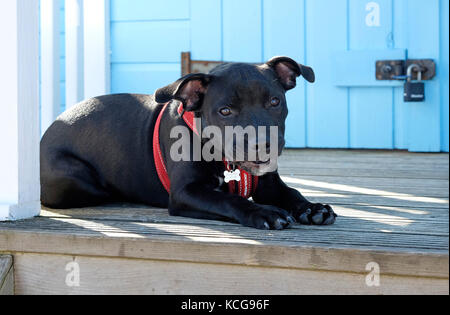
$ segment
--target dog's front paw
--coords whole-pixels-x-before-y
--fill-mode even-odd
[[[316,204],[310,203],[306,203],[308,204],[301,205],[298,209],[293,211],[294,218],[301,224],[306,225],[331,225],[335,223],[337,215],[329,205],[325,205],[317,203]]]
[[[295,219],[290,215],[288,211],[273,206],[261,205],[257,205],[248,215],[241,223],[246,226],[266,230],[282,230],[290,227],[291,224],[295,223]]]

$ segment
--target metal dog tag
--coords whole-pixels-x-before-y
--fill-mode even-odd
[[[238,168],[237,170],[231,171],[225,171],[224,173],[225,179],[225,183],[229,183],[231,181],[235,181],[239,182],[241,179],[240,171]]]

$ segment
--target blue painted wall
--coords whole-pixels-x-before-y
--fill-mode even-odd
[[[289,92],[288,98],[290,110],[287,128],[287,144],[291,147],[401,149],[416,151],[436,152],[449,150],[448,50],[449,0],[420,0],[217,0],[111,0],[112,92],[152,93],[158,88],[178,79],[181,71],[180,58],[181,51],[191,51],[193,59],[262,62],[275,55],[288,55],[316,70],[317,82],[313,84],[300,83],[296,90]],[[374,65],[376,59],[433,58],[438,64],[438,76],[426,85],[427,102],[408,105],[403,102],[403,85],[399,82],[376,82]],[[377,2],[380,8],[380,24],[375,27],[366,26],[366,18],[372,11],[365,6],[370,2]]]

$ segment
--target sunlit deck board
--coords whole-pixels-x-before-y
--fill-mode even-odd
[[[323,293],[338,289],[345,293],[448,293],[448,241],[449,231],[448,154],[414,154],[402,152],[367,151],[300,150],[286,152],[280,163],[280,170],[286,181],[313,201],[332,204],[339,215],[337,223],[329,227],[296,226],[286,231],[260,231],[222,222],[198,220],[168,216],[167,210],[133,205],[114,205],[98,208],[63,210],[44,209],[40,218],[12,223],[0,223],[0,252],[14,253],[17,262],[16,283],[19,293],[33,292],[33,283],[43,281],[42,277],[25,277],[36,270],[27,265],[32,261],[47,264],[52,257],[61,262],[68,255],[96,267],[96,274],[105,259],[128,259],[122,262],[123,267],[131,260],[154,262],[157,271],[164,267],[155,262],[175,263],[179,267],[193,264],[192,271],[199,265],[213,272],[222,268],[244,268],[249,278],[243,277],[240,289],[223,287],[219,293],[237,293],[246,288],[252,293],[277,293],[267,288],[260,288],[252,279],[258,275],[268,281],[273,277],[280,277],[278,270],[289,270],[290,278],[282,280],[290,284],[278,289],[278,293],[300,293],[309,285]],[[364,285],[365,269],[368,262],[378,262],[382,275],[389,285],[369,289]],[[319,285],[312,286],[312,282],[327,281],[327,274],[330,280],[337,277],[348,282],[326,288]],[[207,285],[202,285],[198,291],[188,291],[187,286],[167,291],[171,293],[208,292]],[[299,280],[310,279],[296,287],[292,283],[298,275]],[[190,283],[185,277],[174,271],[174,282],[180,277]],[[136,264],[137,274],[147,267]],[[132,291],[132,283],[122,289]],[[59,290],[69,292],[63,285]],[[162,287],[154,286],[155,292]],[[298,290],[293,292],[291,284]]]

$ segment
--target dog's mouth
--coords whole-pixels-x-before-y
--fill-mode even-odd
[[[258,161],[248,162],[244,162],[247,163],[248,165],[257,166],[262,166],[269,165],[270,163],[270,159],[266,161]]]
[[[276,171],[277,167],[277,162],[273,163],[270,159],[266,161],[251,161],[237,162],[234,164],[243,170],[255,176],[262,176],[268,173],[270,173]]]

